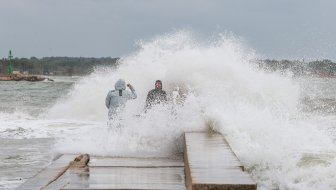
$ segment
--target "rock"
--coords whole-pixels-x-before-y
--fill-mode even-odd
[[[75,161],[71,161],[69,165],[69,168],[73,169],[76,168],[84,168],[88,166],[89,165],[87,165],[90,159],[90,156],[87,154],[82,154],[78,156],[73,160]]]

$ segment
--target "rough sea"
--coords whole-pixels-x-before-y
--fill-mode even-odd
[[[28,82],[0,81],[0,189],[13,189],[45,167],[57,156],[64,153],[87,153],[96,155],[141,156],[167,156],[180,153],[182,149],[181,138],[183,131],[194,130],[214,130],[224,135],[243,164],[252,177],[258,184],[258,189],[305,190],[336,190],[336,78],[295,77],[290,74],[268,73],[257,69],[251,61],[260,58],[254,51],[247,48],[238,40],[231,37],[223,36],[207,41],[199,41],[190,34],[183,32],[156,37],[146,42],[139,42],[137,51],[123,57],[118,68],[98,68],[91,74],[81,77],[52,77],[55,82]],[[104,104],[106,95],[114,86],[115,81],[121,77],[133,85],[138,95],[137,99],[128,102],[119,125],[121,129],[115,130],[114,123],[107,120],[107,110]],[[177,86],[181,97],[176,104],[171,103],[156,107],[146,113],[143,110],[147,92],[153,88],[156,79],[163,80],[163,87],[170,96]]]

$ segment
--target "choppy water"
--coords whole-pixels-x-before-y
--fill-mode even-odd
[[[54,134],[44,130],[42,125],[47,125],[49,129],[52,124],[47,122],[42,122],[41,117],[58,99],[67,95],[77,78],[65,77],[53,77],[57,82],[40,82],[34,83],[22,81],[18,82],[10,81],[0,81],[0,153],[0,189],[10,189],[14,188],[23,182],[26,178],[30,177],[49,164],[52,159],[55,155],[53,151],[54,138]]]
[[[210,127],[226,136],[236,153],[258,184],[259,189],[336,189],[336,119],[335,115],[336,97],[336,78],[295,78],[257,71],[249,61],[257,57],[254,53],[246,48],[238,41],[232,38],[223,36],[207,42],[200,42],[187,33],[182,32],[158,37],[150,41],[139,44],[139,50],[121,60],[122,64],[116,71],[109,68],[100,69],[89,76],[81,78],[55,78],[55,82],[30,83],[26,82],[0,82],[0,189],[9,189],[14,188],[49,163],[57,155],[63,153],[87,153],[99,155],[117,155],[158,156],[171,155],[181,151],[180,138],[184,130],[206,130]],[[129,102],[123,114],[122,129],[119,131],[107,126],[107,111],[104,104],[105,96],[118,78],[123,78],[133,84],[138,94],[138,99]],[[153,87],[155,79],[161,79],[165,90],[170,94],[173,88],[178,86],[183,97],[183,104],[176,106],[169,104],[143,113],[144,102],[147,92]]]

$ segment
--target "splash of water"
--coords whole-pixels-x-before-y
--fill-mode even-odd
[[[248,50],[236,39],[221,34],[216,40],[200,44],[189,32],[177,32],[177,33],[160,36],[148,42],[139,43],[139,51],[120,60],[122,65],[116,70],[108,69],[98,70],[78,83],[66,101],[60,102],[50,110],[47,119],[65,119],[93,122],[93,125],[69,132],[67,136],[60,139],[57,145],[59,151],[68,152],[78,151],[103,155],[170,155],[180,150],[179,139],[183,132],[189,130],[206,130],[210,128],[223,134],[229,141],[236,153],[262,189],[331,189],[335,186],[336,168],[335,145],[327,134],[320,130],[314,119],[304,117],[297,108],[299,101],[299,88],[290,78],[274,74],[267,74],[254,68],[250,60],[256,58],[253,52]],[[138,99],[128,102],[124,114],[121,132],[106,127],[107,117],[107,110],[104,105],[105,96],[118,78],[123,78],[134,86],[138,95]],[[179,87],[184,95],[184,104],[172,114],[171,105],[156,108],[143,115],[143,109],[147,92],[152,89],[156,79],[162,79],[164,88],[170,95],[174,87]]]

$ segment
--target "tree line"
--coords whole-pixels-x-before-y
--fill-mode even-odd
[[[12,65],[13,63],[14,70],[21,71],[26,71],[30,74],[47,75],[65,75],[69,76],[76,75],[84,75],[88,74],[93,71],[95,67],[102,66],[109,66],[116,67],[118,63],[118,58],[105,57],[99,58],[72,57],[46,57],[40,58],[32,57],[30,58],[16,58],[12,60]],[[9,64],[8,60],[2,59],[4,60],[0,60],[1,65],[0,66],[0,73],[6,73],[6,68]]]
[[[288,60],[276,60],[267,59],[263,60],[257,60],[255,61],[260,69],[262,69],[268,72],[292,73],[295,76],[308,76],[329,77],[335,77],[336,75],[336,63],[330,60],[326,59],[307,62],[295,60],[294,61]]]
[[[29,74],[58,75],[66,75],[70,76],[75,75],[85,75],[91,73],[95,67],[103,66],[104,67],[117,67],[119,58],[104,57],[100,58],[69,57],[48,57],[40,58],[32,57],[30,58],[16,58],[12,60],[13,65],[15,70],[22,71],[28,71]],[[308,76],[331,77],[336,77],[336,63],[332,61],[327,59],[323,60],[319,60],[308,62],[301,61],[295,60],[284,60],[264,59],[262,60],[253,60],[252,62],[256,64],[258,68],[264,70],[268,72],[275,72],[286,73],[291,72],[295,76]],[[0,60],[0,73],[6,73],[6,68],[8,64],[8,61],[3,59],[4,60]]]

